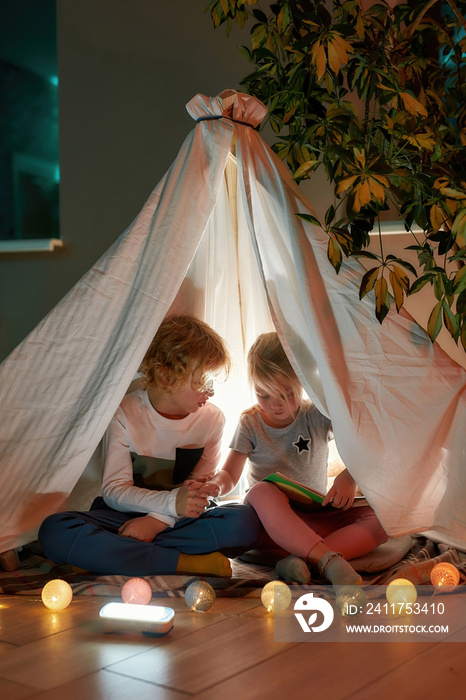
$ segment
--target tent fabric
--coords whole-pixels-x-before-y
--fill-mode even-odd
[[[295,215],[313,211],[287,170],[254,129],[230,118],[256,126],[266,114],[266,106],[251,96],[230,89],[212,99],[199,94],[186,106],[191,117],[221,116],[225,118],[199,121],[187,138],[173,164],[130,227],[0,366],[0,405],[3,413],[0,425],[0,551],[31,541],[44,516],[67,507],[67,498],[80,478],[133,377],[159,324],[170,310],[197,314],[228,340],[238,372],[217,394],[217,404],[247,408],[250,398],[243,379],[244,355],[258,333],[275,328],[306,391],[321,411],[331,416],[339,453],[391,536],[428,530],[431,537],[466,550],[465,483],[466,372],[442,351],[406,313],[391,312],[381,326],[373,317],[373,299],[357,300],[361,268],[355,260],[345,261],[338,276],[327,260],[327,235]]]

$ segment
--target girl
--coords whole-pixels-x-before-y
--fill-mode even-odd
[[[274,543],[293,555],[278,562],[277,573],[285,579],[307,584],[310,580],[309,566],[314,565],[334,585],[360,584],[362,579],[346,560],[365,555],[388,538],[370,505],[352,506],[357,485],[346,469],[337,476],[322,505],[318,505],[309,512],[302,512],[300,504],[293,502],[272,483],[261,480],[275,470],[314,489],[325,492],[327,479],[328,441],[331,437],[331,423],[312,403],[302,397],[303,389],[275,333],[260,335],[250,350],[248,356],[248,376],[257,398],[257,404],[243,413],[230,446],[231,451],[222,469],[201,487],[198,480],[191,486],[199,489],[198,495],[205,494],[217,496],[230,492],[239,480],[247,459],[250,463],[248,476],[250,487],[245,502],[253,506],[267,533]]]

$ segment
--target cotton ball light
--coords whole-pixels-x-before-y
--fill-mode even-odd
[[[292,599],[291,589],[282,581],[273,580],[267,583],[263,588],[261,594],[261,602],[268,612],[272,612],[275,613],[284,611],[288,608]]]
[[[345,586],[340,586],[336,598],[336,603],[343,616],[349,616],[356,615],[363,612],[367,602],[367,598],[365,593],[361,586],[351,585],[343,585]]]
[[[445,561],[434,566],[431,572],[430,578],[433,585],[440,588],[440,587],[445,591],[453,591],[458,584],[460,579],[460,575],[458,569],[452,564]]]
[[[139,578],[130,578],[123,586],[121,590],[121,597],[124,603],[129,604],[147,605],[152,598],[152,590],[150,585],[146,580]]]
[[[59,611],[65,609],[71,602],[73,595],[72,589],[68,583],[60,579],[55,579],[50,581],[43,587],[41,595],[43,604],[49,609],[55,611]]]
[[[216,599],[216,595],[212,586],[208,583],[204,581],[194,581],[186,587],[185,596],[185,603],[191,610],[199,612],[205,612],[212,606]]]
[[[417,590],[413,583],[407,579],[403,578],[393,579],[387,586],[386,593],[387,601],[392,605],[397,607],[394,607],[395,612],[402,613],[405,606],[415,604],[417,597]]]

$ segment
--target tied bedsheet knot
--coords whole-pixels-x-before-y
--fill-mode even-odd
[[[212,115],[208,116],[199,117],[196,121],[198,123],[204,121],[216,120],[221,119],[226,119],[233,122],[249,127],[249,128],[256,129],[254,125],[248,122],[237,119],[224,115]]]

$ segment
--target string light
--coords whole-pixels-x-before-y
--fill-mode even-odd
[[[216,595],[214,590],[210,584],[204,581],[194,581],[186,588],[185,595],[185,604],[192,610],[198,612],[205,612],[212,606],[216,599]]]
[[[398,578],[389,583],[386,590],[386,598],[389,603],[394,606],[393,609],[397,614],[403,613],[407,605],[411,605],[415,603],[417,598],[417,590],[413,583],[407,579],[403,578]]]
[[[454,591],[460,580],[460,575],[458,569],[452,564],[445,561],[434,566],[431,572],[431,583],[438,588],[442,588],[443,591]]]
[[[50,581],[43,587],[41,595],[42,601],[45,606],[46,607],[51,610],[57,611],[65,609],[71,602],[73,595],[72,589],[68,583],[60,579],[55,579]]]
[[[367,597],[362,587],[354,585],[346,585],[344,586],[340,586],[336,598],[336,603],[343,616],[352,616],[362,613],[367,603]]]
[[[267,583],[263,588],[261,594],[261,602],[268,612],[272,612],[274,613],[281,612],[287,609],[291,603],[292,597],[290,588],[283,582],[274,580]]]
[[[150,585],[146,580],[139,578],[130,578],[123,586],[121,590],[121,597],[124,603],[129,604],[147,605],[152,598],[152,590]]]

